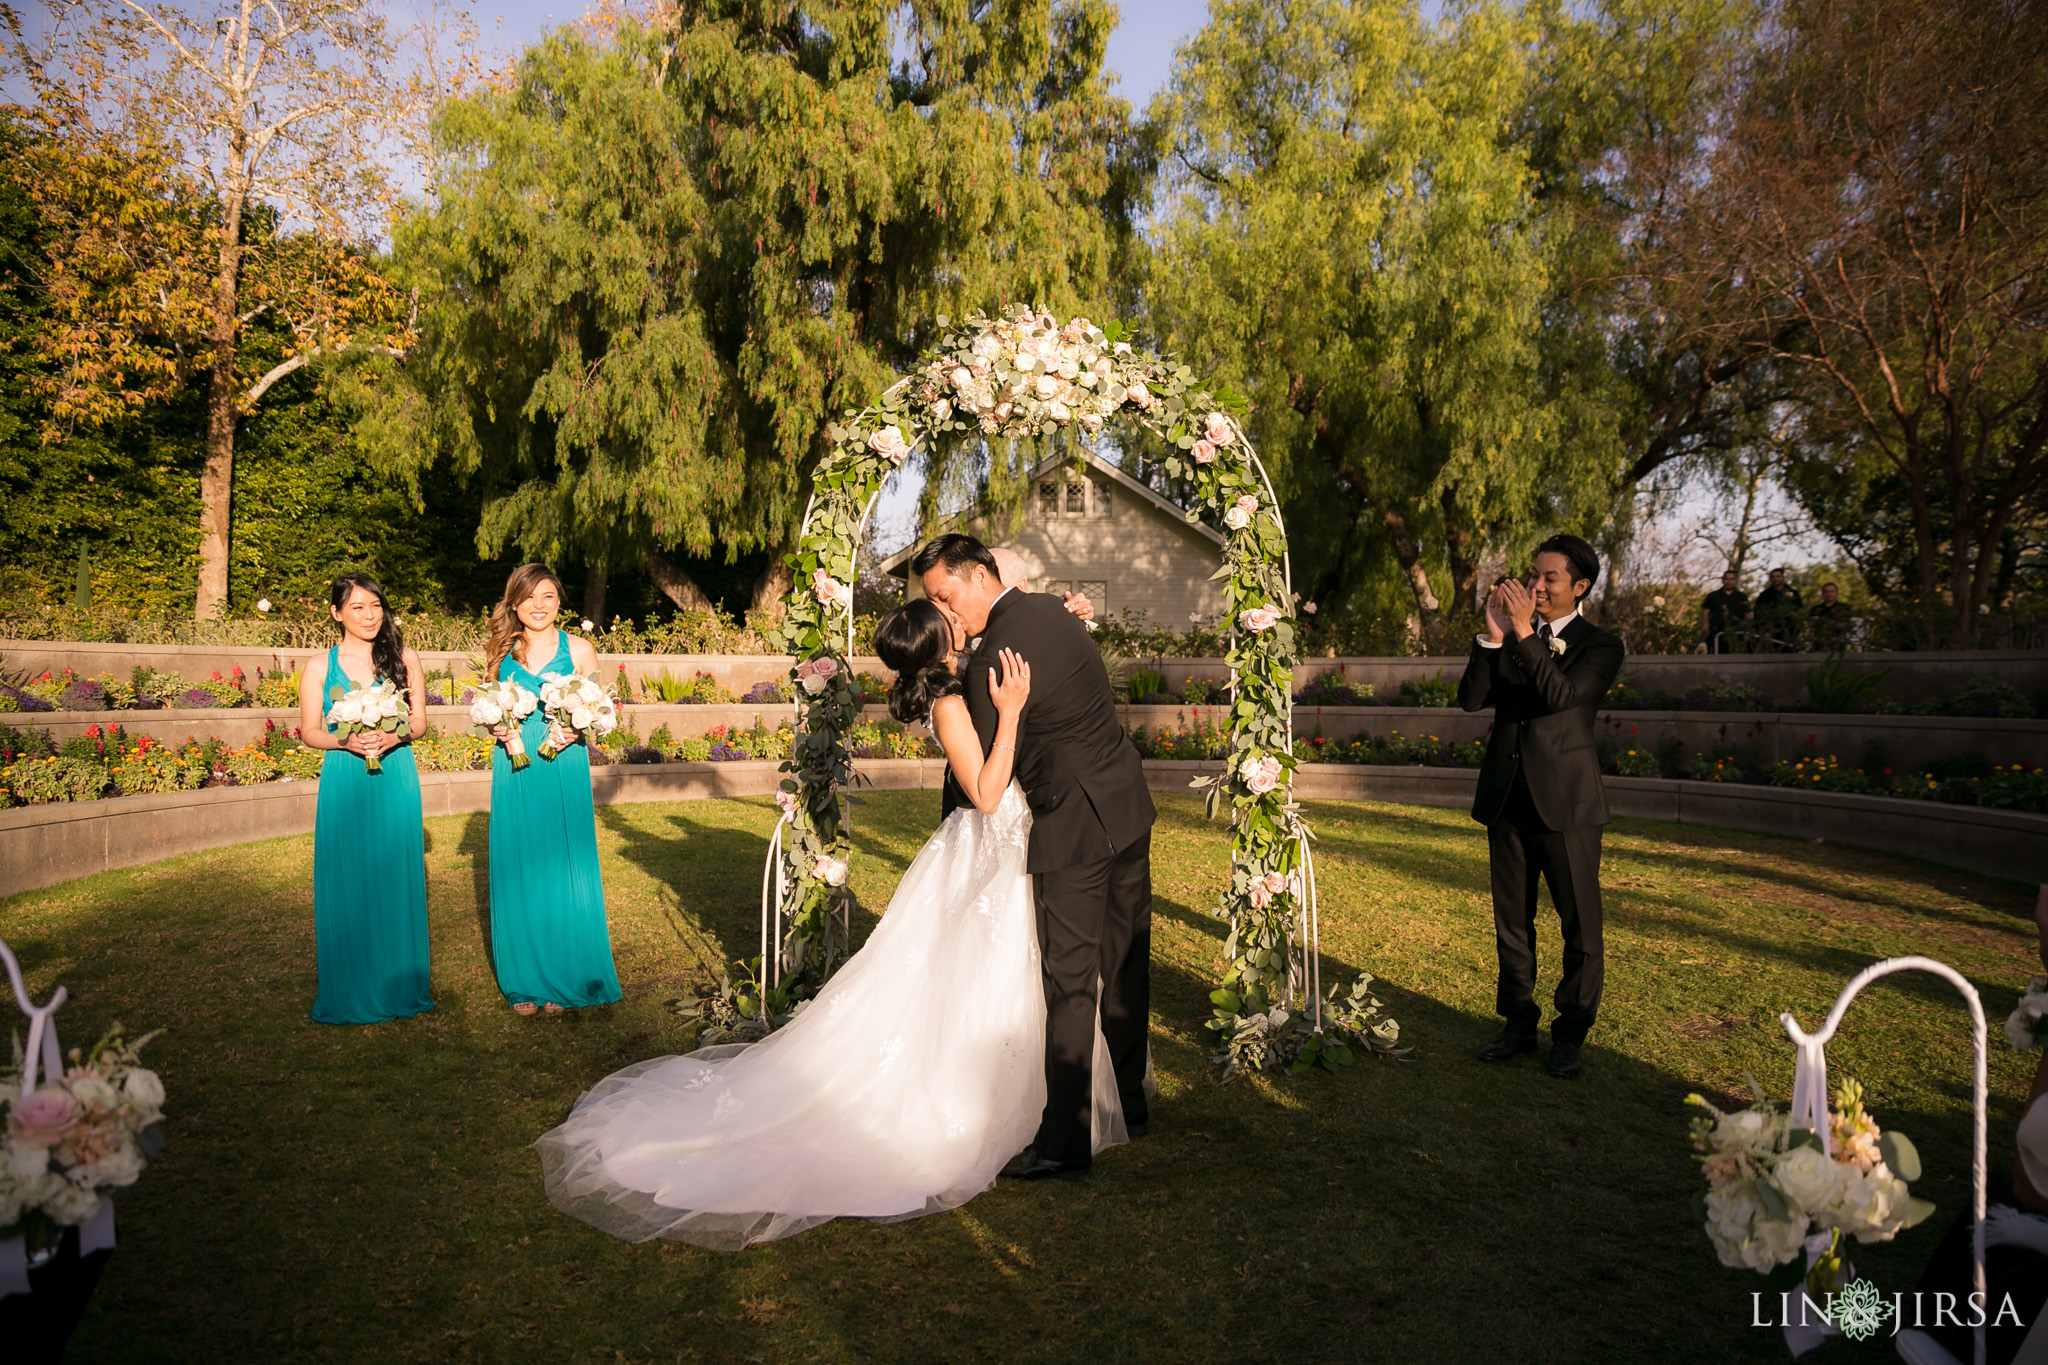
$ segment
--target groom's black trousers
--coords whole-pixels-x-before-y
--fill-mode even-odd
[[[1537,1032],[1541,1008],[1535,1002],[1537,904],[1539,878],[1548,882],[1563,938],[1562,974],[1554,996],[1553,1037],[1582,1043],[1596,1019],[1603,988],[1604,960],[1599,872],[1603,828],[1597,825],[1564,831],[1550,829],[1538,813],[1519,772],[1502,811],[1488,829],[1498,960],[1497,1010],[1509,1026],[1530,1037]]]
[[[1035,875],[1035,900],[1048,1014],[1046,1040],[1047,1103],[1035,1144],[1041,1156],[1060,1162],[1086,1164],[1092,1157],[1092,1064],[1099,981],[1101,1022],[1127,1124],[1149,1122],[1144,1085],[1148,1040],[1151,904],[1148,834],[1110,859]]]

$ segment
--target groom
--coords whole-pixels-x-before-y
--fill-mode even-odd
[[[1528,584],[1503,578],[1485,603],[1486,631],[1474,641],[1457,696],[1464,711],[1495,710],[1471,814],[1487,827],[1498,957],[1497,1009],[1504,1019],[1503,1033],[1477,1055],[1488,1062],[1503,1062],[1535,1049],[1540,1010],[1534,999],[1538,876],[1547,879],[1563,933],[1562,978],[1556,989],[1547,1073],[1568,1080],[1581,1075],[1583,1042],[1596,1017],[1604,976],[1599,870],[1602,828],[1609,820],[1592,728],[1597,711],[1624,661],[1623,641],[1578,614],[1600,570],[1594,548],[1576,535],[1555,535],[1537,547]]]
[[[1046,1060],[1047,1102],[1036,1138],[1002,1173],[1020,1179],[1085,1178],[1092,1162],[1092,1064],[1098,1007],[1126,1123],[1133,1136],[1143,1136],[1149,1123],[1144,1084],[1149,1020],[1150,830],[1155,818],[1139,755],[1123,734],[1108,674],[1085,627],[1058,597],[1004,588],[991,551],[971,536],[952,532],[925,545],[910,563],[928,596],[983,640],[966,669],[966,698],[985,752],[993,741],[998,718],[988,690],[993,661],[1007,648],[1032,665],[1032,691],[1018,731],[1014,770],[1033,816],[1026,871],[1032,873],[1047,1006]]]

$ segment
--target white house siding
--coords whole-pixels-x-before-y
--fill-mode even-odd
[[[1023,525],[1014,536],[1001,536],[988,542],[1015,550],[1029,567],[1033,591],[1086,590],[1101,617],[1140,610],[1155,624],[1184,629],[1191,613],[1212,619],[1223,608],[1219,584],[1210,578],[1221,562],[1217,545],[1172,513],[1099,475],[1093,477],[1086,516],[1046,516],[1035,485],[1028,499]],[[987,522],[977,519],[961,527],[982,538]],[[910,577],[909,593],[922,596],[921,583]]]

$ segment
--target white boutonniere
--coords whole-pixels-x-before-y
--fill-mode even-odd
[[[1561,655],[1566,652],[1567,644],[1560,638],[1554,636],[1548,640],[1548,646],[1553,655]]]

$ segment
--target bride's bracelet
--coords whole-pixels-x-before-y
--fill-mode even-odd
[[[1006,750],[1015,753],[1014,746],[997,743],[991,743],[991,750],[998,749]]]

